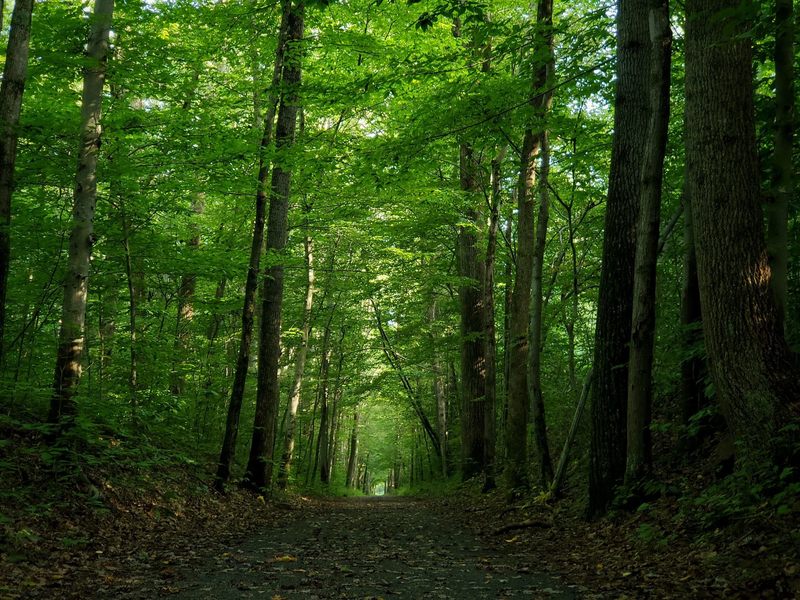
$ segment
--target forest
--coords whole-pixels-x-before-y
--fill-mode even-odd
[[[7,598],[352,598],[649,597],[790,598],[800,596],[800,211],[797,186],[794,0],[570,0],[0,0],[0,47],[5,49],[0,90],[0,597]]]

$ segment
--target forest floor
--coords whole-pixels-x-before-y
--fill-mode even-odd
[[[716,490],[695,471],[660,478],[660,495],[591,524],[582,518],[582,500],[566,498],[552,504],[534,496],[511,505],[502,493],[479,494],[479,482],[458,485],[446,497],[324,498],[295,495],[268,499],[234,488],[224,496],[209,488],[210,474],[199,464],[171,455],[125,450],[116,438],[102,438],[103,456],[96,462],[86,459],[87,454],[56,456],[35,432],[0,427],[4,443],[0,445],[0,598],[138,600],[167,597],[183,599],[271,598],[394,598],[800,598],[800,532],[796,489],[790,486],[778,505],[763,501],[751,509],[735,504],[726,490]],[[691,480],[700,492],[680,487]]]

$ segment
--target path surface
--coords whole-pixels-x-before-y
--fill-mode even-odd
[[[213,556],[202,557],[177,571],[162,593],[176,599],[201,599],[268,598],[272,600],[348,598],[469,599],[498,598],[578,598],[579,592],[547,575],[535,573],[523,556],[514,555],[514,545],[500,539],[488,539],[453,522],[435,503],[403,498],[363,498],[317,501],[297,510],[290,510],[272,527],[256,532],[241,544]]]

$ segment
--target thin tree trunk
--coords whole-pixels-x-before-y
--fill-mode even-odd
[[[229,479],[235,454],[239,425],[239,421],[244,394],[247,375],[249,369],[261,253],[263,246],[264,229],[266,214],[266,189],[269,172],[269,164],[266,153],[272,143],[274,121],[279,99],[279,87],[282,79],[284,57],[288,35],[290,0],[283,0],[281,24],[279,30],[268,109],[259,151],[259,165],[252,241],[245,287],[241,334],[224,435],[214,485],[218,491],[222,491]]]
[[[628,382],[626,482],[632,483],[649,473],[652,459],[650,428],[652,396],[652,374],[655,340],[656,294],[656,278],[663,174],[670,110],[671,33],[668,6],[666,0],[650,0],[649,16],[651,48],[650,53],[650,80],[649,91],[650,115],[641,178],[641,191],[635,260],[635,268]]]
[[[779,318],[785,323],[788,301],[788,266],[789,258],[788,235],[788,223],[789,205],[793,197],[793,123],[795,100],[793,89],[794,51],[793,0],[776,0],[776,33],[774,53],[775,63],[776,108],[775,123],[775,144],[773,158],[773,174],[772,197],[767,209],[768,224],[767,241],[770,268],[772,273],[771,284],[774,295]]]
[[[499,222],[499,210],[501,199],[501,165],[506,151],[504,147],[492,161],[491,173],[490,215],[487,236],[487,247],[485,260],[483,292],[484,315],[486,346],[486,391],[484,433],[484,460],[486,475],[483,490],[487,491],[495,488],[496,432],[497,384],[497,342],[496,338],[494,293],[495,285],[495,263]]]
[[[125,267],[129,306],[129,322],[128,326],[129,346],[129,369],[128,378],[131,407],[133,419],[135,422],[138,403],[137,395],[138,383],[137,360],[137,331],[136,327],[137,309],[137,300],[132,263],[132,258],[130,244],[130,223],[125,208],[124,199],[120,198],[120,203],[123,234],[123,248],[125,255]]]
[[[68,425],[77,411],[74,396],[81,374],[81,363],[85,342],[85,322],[89,271],[94,232],[93,228],[97,191],[96,172],[100,145],[102,102],[106,71],[110,31],[115,0],[95,0],[93,20],[86,52],[89,63],[84,70],[80,138],[67,269],[64,282],[64,295],[54,381],[54,391],[50,405],[49,422]]]
[[[244,479],[245,485],[255,489],[268,488],[271,481],[273,463],[271,453],[274,443],[274,426],[280,398],[280,388],[278,375],[280,354],[281,314],[284,286],[284,265],[279,262],[268,269],[264,280],[259,352],[258,356],[259,370],[253,433],[248,464]],[[288,165],[280,163],[294,144],[298,110],[302,60],[302,42],[304,23],[304,1],[300,0],[295,6],[289,8],[287,46],[287,59],[284,67],[282,79],[283,88],[276,128],[276,159],[272,174],[269,217],[267,226],[266,251],[278,260],[286,245],[288,229],[288,205],[292,172]]]
[[[330,349],[331,325],[335,308],[334,304],[325,327],[321,355],[318,396],[320,411],[319,431],[314,452],[314,460],[313,473],[320,469],[321,481],[327,484],[327,470],[320,467],[320,459],[323,455],[323,447],[327,453],[329,433],[329,376],[331,347]]]
[[[684,241],[683,282],[681,298],[681,317],[683,356],[681,363],[681,394],[682,422],[685,426],[689,425],[691,419],[705,404],[704,380],[706,373],[705,363],[700,354],[701,346],[703,340],[701,307],[693,226],[691,199],[686,193],[683,200],[686,205],[684,220]]]
[[[358,446],[358,428],[359,416],[357,408],[355,408],[353,414],[353,421],[349,443],[348,456],[348,462],[346,480],[346,488],[356,488],[356,477]]]
[[[632,313],[632,296],[636,231],[641,182],[641,169],[648,115],[647,87],[649,68],[648,0],[617,0],[617,79],[615,95],[615,118],[608,196],[606,206],[602,260],[595,339],[591,411],[592,427],[589,466],[589,496],[588,517],[596,517],[605,513],[615,494],[615,488],[623,479],[626,459],[627,371]]]
[[[14,186],[14,177],[18,140],[18,128],[24,91],[26,82],[33,0],[16,0],[13,9],[2,80],[0,87],[0,366],[3,361],[3,344],[6,319],[5,310],[8,277],[10,264],[10,243],[11,203]]]
[[[286,489],[291,468],[294,452],[297,417],[308,350],[314,294],[315,274],[313,263],[313,241],[309,234],[305,236],[305,255],[307,278],[300,346],[296,354],[294,376],[289,393],[287,423],[284,439],[284,449],[279,468],[277,482],[279,489]]]
[[[438,452],[442,476],[446,478],[448,474],[447,445],[447,399],[444,387],[444,376],[440,358],[438,354],[435,334],[431,330],[430,339],[433,358],[432,367],[433,374],[432,381],[432,391],[436,403],[437,429],[439,440],[439,447]],[[432,329],[437,319],[437,303],[434,298],[429,308],[428,319]]]

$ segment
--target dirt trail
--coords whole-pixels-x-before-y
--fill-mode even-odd
[[[498,598],[578,598],[577,589],[533,570],[524,557],[514,555],[513,548],[502,539],[485,539],[477,533],[456,525],[436,503],[403,498],[364,498],[311,501],[301,508],[286,511],[286,516],[273,526],[256,532],[242,543],[211,556],[201,556],[176,570],[166,572],[169,577],[160,594],[178,599],[212,599],[257,598],[282,599],[348,598],[469,599]]]

